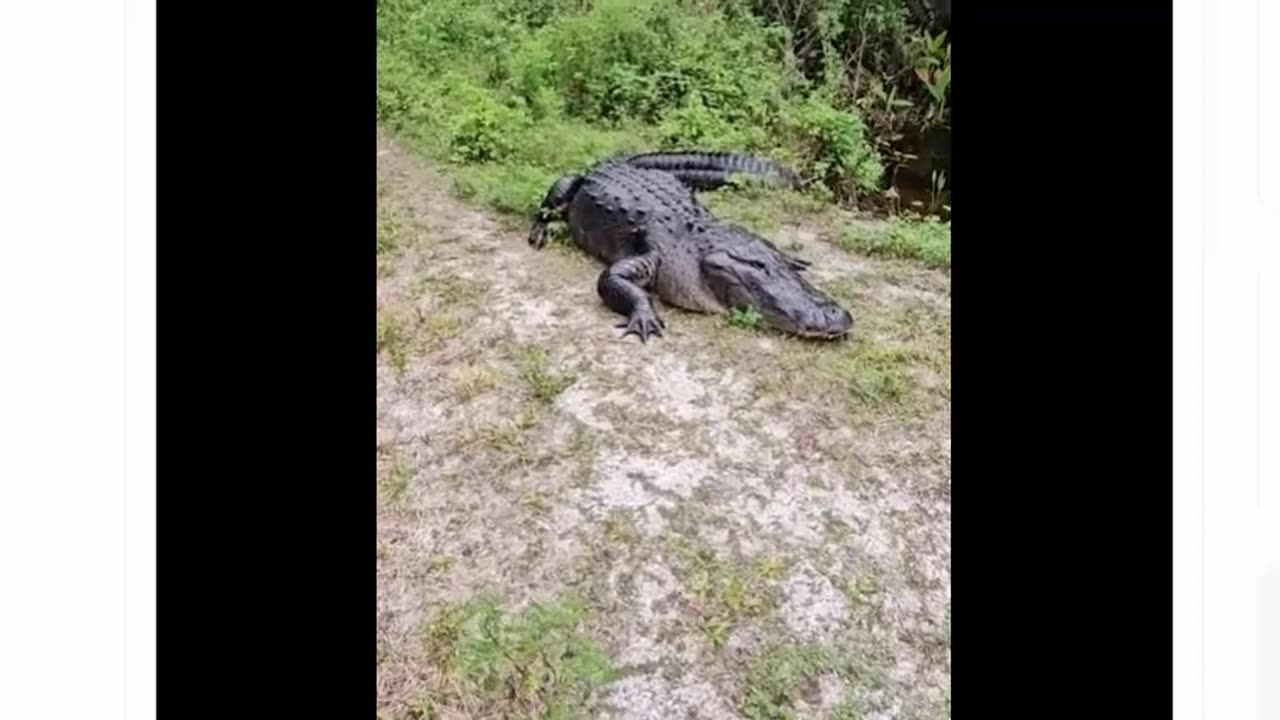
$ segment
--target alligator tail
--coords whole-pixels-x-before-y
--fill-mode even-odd
[[[753,155],[736,153],[719,153],[692,151],[673,151],[669,152],[654,152],[635,155],[626,158],[627,162],[635,167],[665,171],[673,175],[692,188],[699,190],[710,190],[726,185],[734,175],[751,175],[767,181],[775,186],[794,188],[799,187],[799,179],[792,171],[769,159]]]

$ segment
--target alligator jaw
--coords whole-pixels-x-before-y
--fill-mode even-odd
[[[851,334],[853,328],[838,331],[808,332],[789,333],[794,336],[806,340],[829,341],[838,341],[847,339]]]

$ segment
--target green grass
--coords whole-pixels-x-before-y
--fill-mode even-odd
[[[455,558],[445,555],[431,557],[427,564],[427,573],[434,574],[446,572],[456,563]]]
[[[848,583],[845,588],[845,594],[851,606],[860,607],[867,605],[880,592],[879,583],[872,575],[864,575]]]
[[[388,499],[393,502],[399,502],[408,488],[410,477],[410,471],[401,458],[397,457],[382,482],[383,489]]]
[[[764,317],[755,307],[745,307],[743,308],[731,308],[726,316],[726,321],[730,326],[753,330],[765,328]]]
[[[547,720],[573,720],[587,717],[586,702],[594,690],[617,676],[606,653],[582,630],[587,606],[578,598],[568,597],[545,603],[536,603],[517,614],[505,613],[495,597],[486,595],[438,613],[429,623],[423,637],[433,668],[454,682],[442,682],[433,702],[441,709],[466,710],[469,717],[540,718]]]
[[[894,218],[884,229],[851,228],[836,238],[837,244],[851,251],[873,256],[916,261],[933,268],[951,269],[951,233],[950,222],[942,222],[933,217],[917,218]]]
[[[393,214],[384,211],[379,213],[379,219],[377,229],[377,255],[381,256],[394,250],[398,247],[401,227],[398,218]]]
[[[521,377],[530,396],[540,403],[549,405],[576,380],[572,374],[554,372],[548,368],[548,356],[546,350],[536,345],[524,347],[520,355]]]
[[[871,668],[854,654],[846,650],[810,644],[778,646],[765,653],[754,662],[750,670],[740,707],[743,716],[751,720],[797,720],[794,703],[824,674],[835,674],[845,683],[845,694],[841,701],[833,710],[833,717],[839,720],[856,720],[864,716],[863,704],[859,697],[859,691],[877,686],[882,682],[881,673]]]
[[[484,458],[468,470],[452,473],[457,482],[493,482],[515,469],[541,467],[560,462],[568,465],[576,483],[584,484],[592,474],[595,446],[592,434],[581,427],[575,428],[561,443],[545,443],[540,435],[545,428],[543,422],[548,415],[546,406],[540,402],[531,402],[515,399],[505,418],[486,423],[466,422],[447,439],[449,454]],[[530,509],[541,511],[546,502],[542,497],[528,496],[526,506]]]
[[[443,343],[460,335],[464,327],[464,321],[457,311],[448,307],[428,312],[417,310],[408,318],[409,312],[397,312],[386,309],[380,310],[377,317],[377,354],[384,354],[399,378],[404,376],[411,356],[417,353],[439,348]]]
[[[461,199],[524,219],[531,217],[553,181],[563,173],[580,171],[599,159],[619,153],[640,151],[654,147],[654,142],[647,140],[643,128],[626,131],[594,128],[581,122],[569,121],[558,123],[551,121],[535,142],[521,146],[520,154],[500,162],[469,163],[447,162],[444,169],[452,177],[453,190]]]
[[[400,340],[402,332],[400,324],[396,319],[390,316],[379,313],[377,320],[377,349],[380,353]]]
[[[808,353],[797,350],[789,369],[803,374],[807,383],[833,397],[842,395],[855,419],[908,415],[931,411],[950,396],[950,310],[924,301],[909,299],[886,301],[874,284],[886,282],[881,278],[869,277],[857,284],[847,280],[833,283],[828,288],[834,296],[849,307],[855,318],[854,336],[842,345],[820,348],[818,352]],[[817,372],[803,372],[806,367],[816,368]]]
[[[721,649],[731,632],[743,623],[763,616],[776,605],[775,583],[780,577],[785,566],[775,558],[763,556],[749,562],[732,562],[719,558],[710,550],[693,548],[678,540],[673,540],[669,545],[681,559],[686,590],[700,629],[714,649]]]
[[[923,359],[921,354],[911,349],[886,347],[880,345],[866,344],[845,356],[836,366],[852,402],[861,406],[880,406],[902,403],[909,397],[916,385],[911,372],[914,365]]]
[[[420,337],[427,345],[438,346],[462,334],[464,327],[464,320],[454,312],[443,310],[426,313],[419,312],[416,329],[420,333]]]
[[[458,481],[473,482],[496,481],[514,468],[527,468],[544,465],[559,458],[574,459],[586,451],[571,438],[566,448],[546,447],[536,441],[535,431],[539,429],[545,415],[544,406],[518,402],[510,410],[507,418],[488,423],[466,423],[449,441],[451,454],[466,455],[483,452],[486,460],[460,476]]]
[[[635,542],[639,537],[634,523],[628,514],[622,511],[614,510],[606,517],[604,523],[604,535],[611,543],[629,545]]]
[[[942,408],[950,398],[950,353],[949,310],[925,301],[886,299],[875,285],[885,282],[874,276],[864,276],[857,281],[843,280],[823,285],[850,310],[855,318],[854,333],[846,340],[834,343],[780,343],[776,351],[742,356],[739,341],[725,323],[708,327],[709,332],[724,327],[724,332],[716,334],[716,354],[726,365],[749,369],[753,379],[753,393],[757,399],[785,397],[838,411],[856,425],[922,418]]]
[[[528,432],[537,426],[538,417],[534,412],[523,411],[513,419],[482,428],[474,434],[473,440],[507,460],[519,460],[522,464],[531,461],[534,448],[528,437]]]
[[[377,317],[377,350],[379,354],[385,352],[391,365],[398,375],[402,375],[407,367],[408,355],[408,336],[402,320],[397,316],[387,313],[380,312]]]
[[[830,203],[811,194],[790,190],[774,190],[763,188],[758,184],[752,183],[713,192],[701,193],[700,198],[716,216],[741,225],[757,233],[768,236],[779,229],[783,218],[808,217],[830,222],[830,218],[824,217],[833,207]],[[790,251],[797,251],[798,247],[785,248]]]

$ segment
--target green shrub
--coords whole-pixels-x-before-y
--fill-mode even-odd
[[[378,6],[377,118],[444,165],[461,191],[499,210],[524,213],[533,208],[554,178],[614,153],[678,147],[759,152],[791,165],[825,197],[850,201],[876,188],[884,172],[859,111],[832,82],[816,85],[801,73],[804,64],[793,55],[793,31],[765,19],[742,1],[690,3],[684,0],[601,0],[587,4],[560,0],[381,0]]]
[[[660,122],[658,131],[663,145],[668,148],[693,147],[710,151],[751,151],[766,143],[767,135],[763,128],[746,126],[734,123],[706,106],[700,93],[694,92],[686,103],[665,113]]]
[[[520,110],[505,106],[494,100],[492,96],[482,90],[468,93],[472,100],[464,104],[465,109],[454,122],[451,137],[451,147],[454,159],[464,163],[479,163],[504,160],[510,157],[517,148],[521,136],[529,125],[528,117]]]
[[[868,141],[865,127],[860,117],[854,112],[837,108],[820,95],[812,95],[795,109],[792,118],[798,129],[813,177],[821,182],[840,199],[856,199],[861,193],[874,191],[879,185],[885,171],[880,159]]]

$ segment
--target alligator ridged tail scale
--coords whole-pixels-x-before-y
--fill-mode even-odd
[[[799,186],[799,180],[792,171],[771,160],[754,155],[737,153],[714,153],[694,151],[671,151],[638,154],[625,158],[628,163],[637,167],[668,172],[695,189],[710,190],[723,186],[735,175],[751,175],[767,181],[776,186],[794,188]]]

